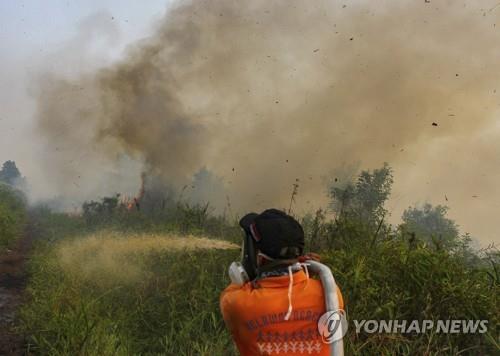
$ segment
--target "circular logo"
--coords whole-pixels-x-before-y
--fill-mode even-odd
[[[323,314],[320,318],[318,322],[318,330],[322,338],[322,341],[327,344],[330,344],[334,342],[343,338],[347,332],[348,325],[344,310],[339,309],[335,311],[329,311]]]

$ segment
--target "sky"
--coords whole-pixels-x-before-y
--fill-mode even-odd
[[[332,10],[327,17],[333,27],[326,27],[318,20],[327,7],[315,9],[298,1],[299,11],[255,0],[252,5],[220,0],[220,9],[205,2],[177,12],[175,19],[164,16],[172,2],[163,0],[133,1],[104,0],[68,1],[0,1],[0,162],[14,159],[26,177],[41,177],[46,163],[55,171],[62,167],[49,155],[39,155],[86,136],[85,130],[103,129],[100,123],[89,122],[80,134],[56,127],[71,119],[71,109],[55,107],[56,118],[45,117],[36,110],[45,105],[41,98],[57,99],[59,94],[41,73],[52,72],[70,80],[70,84],[96,86],[95,95],[100,95],[98,85],[77,73],[93,73],[97,68],[112,67],[109,77],[95,76],[112,84],[124,79],[118,75],[123,68],[141,71],[141,66],[150,64],[141,51],[141,40],[153,36],[152,46],[161,54],[154,61],[166,83],[161,92],[175,97],[186,109],[166,113],[186,115],[196,129],[198,122],[193,118],[204,113],[203,129],[183,136],[190,128],[176,122],[166,128],[150,122],[152,130],[177,136],[178,132],[169,131],[180,126],[179,147],[199,160],[177,158],[174,162],[186,172],[202,163],[234,186],[232,196],[248,203],[243,207],[257,210],[276,201],[288,200],[290,186],[300,174],[301,193],[309,191],[308,203],[324,195],[323,168],[334,154],[334,164],[346,167],[377,168],[386,160],[395,168],[395,182],[392,196],[387,206],[395,224],[407,206],[428,202],[450,206],[450,216],[467,232],[478,238],[483,246],[500,241],[500,228],[495,221],[496,211],[500,206],[500,147],[495,72],[495,43],[498,30],[496,24],[500,11],[495,1],[436,1],[416,3],[406,9],[402,2],[331,1]],[[103,189],[86,191],[86,198],[108,193],[118,184],[122,190],[133,192],[139,184],[138,168],[122,162],[116,172],[130,174],[109,182],[110,174],[87,182]],[[148,144],[115,132],[124,153],[138,152],[155,160],[158,149],[163,150],[164,140]],[[70,180],[65,188],[60,185],[68,178],[52,174],[35,182],[38,192],[57,188],[82,191],[83,187]],[[289,134],[290,140],[271,139],[241,148],[241,142],[249,138],[257,143],[268,130],[269,118],[273,118],[274,130]],[[93,175],[98,164],[99,146],[86,163],[79,154],[82,169]],[[255,183],[259,194],[270,198],[259,204],[243,189]],[[270,30],[262,32],[243,16],[236,16],[242,6],[250,18],[268,25]],[[247,162],[259,176],[235,176],[246,167],[240,162]],[[140,87],[140,101],[148,97],[155,103],[156,95]],[[45,125],[45,138],[55,144],[44,144],[36,120]],[[81,99],[69,96],[68,105],[85,105]],[[191,140],[199,140],[201,149],[191,149]],[[167,86],[177,80],[186,84],[180,88]],[[144,76],[145,82],[156,85],[156,78]],[[172,46],[154,42],[165,39],[172,41]],[[356,103],[358,99],[366,100],[366,108]],[[261,156],[265,148],[265,160],[249,159]],[[175,54],[176,43],[185,49]],[[339,61],[333,64],[328,60],[336,55]],[[303,183],[314,175],[314,184]],[[276,153],[280,143],[285,154]],[[233,11],[234,19],[222,16]],[[62,154],[63,162],[74,159]],[[401,111],[409,116],[399,121]],[[291,124],[280,120],[288,115]],[[286,22],[285,10],[293,21]],[[317,36],[317,29],[328,32]],[[123,67],[113,65],[123,60]],[[430,126],[435,119],[440,126]],[[168,165],[173,161],[155,163]]]
[[[82,22],[92,16],[109,18],[109,30],[114,31],[115,35],[112,42],[96,48],[95,56],[100,56],[103,61],[111,61],[118,58],[128,43],[147,36],[152,30],[154,23],[164,16],[168,2],[164,0],[148,0],[146,5],[141,1],[96,0],[74,1],[69,0],[23,1],[0,0],[0,93],[0,161],[11,159],[17,161],[25,175],[30,175],[30,163],[33,148],[30,144],[11,150],[15,143],[22,137],[30,137],[35,103],[30,92],[30,81],[40,67],[57,66],[64,70],[65,61],[57,57],[58,49],[65,48],[67,42],[74,39]],[[76,60],[71,60],[72,66]],[[64,57],[68,55],[65,50]]]

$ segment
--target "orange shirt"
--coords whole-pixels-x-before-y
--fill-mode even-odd
[[[288,275],[264,278],[258,281],[255,289],[250,282],[240,286],[233,284],[229,285],[221,294],[220,305],[225,322],[242,356],[271,355],[315,355],[328,356],[330,351],[330,345],[323,343],[317,329],[317,322],[325,310],[325,300],[322,286],[319,280],[308,278],[302,270],[293,274],[292,301],[293,310],[288,321],[284,320],[289,307],[288,292],[290,279]],[[344,309],[342,296],[338,290],[340,308]]]

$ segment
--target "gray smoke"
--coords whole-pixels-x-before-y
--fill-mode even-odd
[[[395,169],[395,193],[389,205],[396,216],[412,202],[428,200],[450,205],[452,214],[467,229],[489,241],[493,240],[494,207],[500,196],[495,184],[500,175],[497,115],[499,99],[496,89],[499,77],[500,37],[496,24],[500,16],[493,2],[419,1],[347,2],[319,1],[180,1],[168,10],[154,35],[130,46],[120,61],[100,69],[64,77],[55,72],[43,76],[38,93],[38,129],[46,141],[45,159],[50,179],[65,196],[78,196],[138,185],[140,171],[145,170],[180,188],[203,167],[222,179],[234,210],[287,206],[293,182],[299,179],[298,209],[314,208],[325,203],[325,177],[330,177],[336,167],[358,162],[362,168],[375,168],[387,160]],[[106,177],[106,182],[97,182],[95,177]]]

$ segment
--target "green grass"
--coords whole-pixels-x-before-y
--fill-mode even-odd
[[[229,283],[226,273],[227,265],[238,257],[239,250],[200,249],[202,250],[141,248],[141,240],[134,237],[116,235],[106,238],[106,234],[100,237],[103,242],[99,247],[88,237],[66,243],[61,241],[44,248],[39,247],[30,267],[32,275],[29,290],[31,301],[22,310],[23,330],[28,334],[29,351],[38,354],[65,355],[129,355],[133,354],[224,355],[234,353],[232,343],[224,327],[218,307],[219,292]],[[121,240],[132,247],[116,250],[107,247],[112,239]]]
[[[434,334],[430,332],[426,334],[356,334],[354,326],[351,322],[346,342],[348,354],[357,355],[377,354],[390,355],[454,355],[458,354],[477,355],[494,355],[499,346],[498,330],[500,311],[499,306],[500,284],[488,275],[490,269],[486,267],[468,267],[460,256],[444,251],[436,251],[420,246],[412,248],[400,240],[395,239],[381,242],[369,249],[364,248],[362,244],[348,250],[331,251],[325,255],[324,261],[331,266],[334,274],[343,291],[348,318],[359,320],[446,320],[450,319],[469,320],[489,320],[489,329],[487,334]]]
[[[131,215],[128,224],[117,223],[126,215],[114,216],[107,225],[102,222],[97,226],[86,223],[82,217],[39,211],[36,217],[41,236],[30,264],[31,279],[28,288],[29,301],[22,310],[22,330],[25,334],[30,353],[46,355],[231,355],[236,353],[229,334],[224,326],[219,309],[219,294],[228,285],[227,269],[231,261],[239,259],[239,250],[183,249],[162,242],[164,248],[150,248],[150,240],[137,240],[137,233],[156,239],[168,239],[180,232],[206,235],[238,242],[239,235],[235,226],[216,219],[183,220],[188,214],[175,215],[159,224],[145,216]],[[438,319],[489,319],[489,331],[485,334],[464,335],[440,334],[356,334],[352,323],[345,339],[346,355],[494,355],[498,349],[500,279],[498,273],[498,252],[470,258],[470,251],[437,249],[424,242],[411,240],[384,225],[375,232],[352,221],[318,221],[305,224],[308,245],[323,255],[323,261],[331,267],[343,293],[349,319],[407,320]]]
[[[23,194],[7,184],[0,182],[0,252],[14,243],[22,234],[25,226],[26,218],[26,207],[25,198]]]

